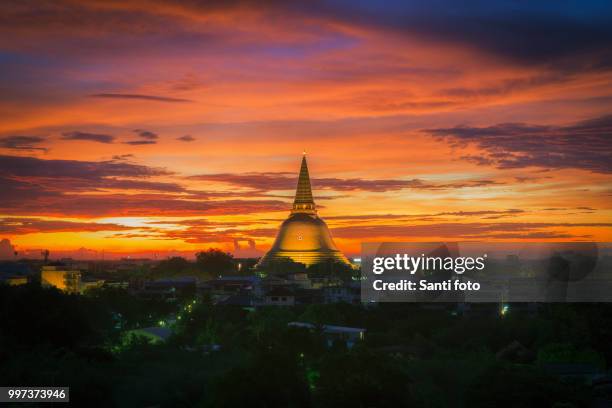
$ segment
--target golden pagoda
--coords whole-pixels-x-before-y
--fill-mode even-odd
[[[316,207],[314,202],[305,153],[302,160],[293,207],[289,216],[282,224],[272,247],[259,262],[257,266],[264,266],[273,262],[289,258],[295,262],[299,262],[308,266],[323,262],[334,261],[350,265],[349,261],[335,245],[327,225],[317,214]]]

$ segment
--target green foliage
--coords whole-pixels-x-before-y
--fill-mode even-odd
[[[234,345],[242,345],[246,339],[244,334],[248,329],[247,312],[242,308],[234,306],[216,306],[209,302],[198,302],[189,312],[180,314],[181,319],[176,323],[174,341],[176,344],[180,344],[192,346],[196,346],[216,344],[223,344],[227,346]]]
[[[198,252],[196,255],[196,266],[200,272],[212,276],[216,276],[235,273],[237,269],[232,255],[221,250],[212,248],[206,251]]]
[[[605,362],[602,355],[591,349],[577,349],[574,345],[567,343],[552,343],[546,345],[539,349],[537,357],[537,361],[539,365],[550,363],[566,363],[591,364],[596,367],[603,368],[605,367]]]
[[[283,407],[310,407],[310,395],[304,369],[300,362],[299,357],[277,351],[261,351],[251,356],[242,364],[232,369],[226,374],[213,383],[213,391],[204,405],[210,407],[260,407],[264,408]]]
[[[314,396],[317,406],[324,407],[390,407],[407,406],[414,402],[409,386],[410,378],[397,362],[384,355],[376,354],[364,348],[356,348],[352,350],[343,352],[339,350],[325,355],[318,364],[319,377],[315,385]]]
[[[197,277],[201,279],[213,279],[221,275],[237,273],[237,267],[232,255],[219,249],[212,248],[205,251],[198,252],[196,255],[196,261],[192,262],[182,257],[173,257],[160,261],[151,271],[151,276],[155,278],[169,278],[190,276]]]
[[[267,344],[271,341],[275,341],[276,334],[286,329],[288,323],[292,321],[295,317],[292,311],[286,308],[270,307],[264,307],[266,308],[261,308],[249,315],[249,333],[255,343]]]
[[[53,348],[73,349],[83,344],[93,344],[103,341],[106,335],[112,326],[111,316],[99,304],[88,299],[77,295],[67,295],[54,288],[42,288],[35,284],[12,287],[0,285],[0,350],[17,350],[43,344]]]
[[[529,366],[520,366],[494,365],[487,370],[468,388],[467,401],[467,406],[478,408],[479,407],[549,407],[555,405],[571,403],[575,406],[588,406],[589,402],[588,389],[581,385],[564,383]]]
[[[184,258],[180,257],[172,257],[161,261],[152,269],[151,276],[155,278],[165,278],[189,276],[198,276],[201,271],[197,268],[195,263],[191,262]]]
[[[291,274],[300,273],[306,273],[306,265],[293,261],[290,257],[286,257],[267,262],[266,266],[259,266],[259,273],[266,276],[270,275],[277,276],[287,276]]]
[[[331,261],[323,262],[311,265],[307,268],[307,272],[310,277],[330,277],[337,278],[344,281],[350,281],[355,275],[355,269],[348,265],[334,260],[329,260]]]
[[[146,299],[131,295],[127,290],[121,288],[103,287],[90,289],[83,298],[92,299],[101,308],[111,315],[114,322],[115,326],[121,329],[128,329],[153,325],[161,318],[166,316],[170,313],[174,312],[175,306],[163,300],[157,299]]]
[[[70,401],[74,406],[105,407],[114,405],[112,399],[113,384],[112,378],[109,374],[114,363],[109,356],[102,353],[96,358],[92,353],[85,355],[63,349],[55,349],[44,346],[36,346],[25,352],[18,352],[14,350],[10,355],[0,360],[0,372],[2,372],[2,386],[42,385],[51,386],[70,386]]]
[[[353,326],[360,326],[363,322],[364,313],[361,307],[344,303],[340,303],[336,304],[314,304],[307,306],[306,310],[300,315],[298,320],[319,325],[325,324]]]
[[[71,295],[33,285],[17,287],[0,286],[0,370],[5,385],[43,384],[71,386],[71,398],[77,406],[261,406],[272,407],[383,406],[474,407],[589,406],[591,390],[579,381],[572,382],[548,375],[538,369],[550,363],[586,363],[604,367],[609,361],[610,330],[612,305],[546,305],[537,316],[522,315],[514,308],[501,320],[495,313],[470,316],[454,316],[446,308],[431,309],[412,304],[382,304],[375,307],[341,304],[299,306],[290,308],[266,307],[250,311],[234,306],[221,306],[204,299],[176,304],[142,299],[120,289],[99,288],[82,295]],[[330,348],[322,330],[288,327],[290,321],[307,321],[319,326],[333,324],[367,328],[365,340],[350,350],[338,340]],[[153,344],[139,337],[120,339],[119,334],[129,329],[151,325],[159,319],[168,320],[175,313],[181,317],[173,328],[174,334],[167,343]],[[497,360],[498,351],[517,341],[536,358],[525,365],[510,365]],[[220,344],[221,351],[211,351],[210,344]]]
[[[418,358],[406,357],[405,367],[411,374],[413,381],[411,388],[418,406],[435,407],[461,406],[466,396],[466,390],[490,367],[496,363],[494,356],[488,352],[476,352],[454,351],[452,349],[438,350],[432,353],[422,354],[419,349],[415,348]],[[415,336],[415,345],[428,340],[421,336]]]

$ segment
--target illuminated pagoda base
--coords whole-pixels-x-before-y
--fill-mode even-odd
[[[308,169],[305,154],[302,160],[294,204],[290,215],[282,224],[272,247],[258,263],[258,267],[264,267],[276,261],[282,261],[288,258],[295,262],[301,263],[307,266],[315,264],[333,261],[351,266],[351,264],[341,251],[337,249],[326,223],[318,216],[312,193]]]

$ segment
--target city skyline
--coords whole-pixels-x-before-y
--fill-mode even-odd
[[[211,246],[233,251],[235,239],[246,248],[237,254],[262,255],[271,245],[278,227],[290,212],[302,150],[307,150],[314,197],[339,249],[351,257],[359,253],[361,241],[516,240],[611,241],[612,66],[610,5],[573,2],[528,4],[474,2],[464,7],[449,1],[418,6],[392,2],[382,7],[338,1],[312,4],[225,2],[171,4],[164,2],[59,2],[0,5],[0,189],[3,193],[0,232],[22,255],[48,249],[55,254],[100,256],[188,255]]]

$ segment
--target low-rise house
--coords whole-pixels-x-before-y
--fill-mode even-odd
[[[317,325],[305,322],[291,322],[287,324],[290,327],[302,328],[314,331],[315,330],[320,330],[325,337],[328,346],[332,346],[335,342],[339,341],[344,342],[347,347],[351,348],[358,342],[364,339],[366,328],[360,328],[331,325]]]
[[[151,299],[159,299],[169,301],[175,301],[180,296],[186,296],[195,294],[196,290],[196,279],[193,277],[181,277],[181,278],[154,280],[156,281],[145,281],[136,286],[132,286],[132,291],[140,296]]]
[[[229,295],[224,298],[219,299],[216,304],[220,305],[229,306],[238,306],[248,308],[256,306],[256,302],[254,298],[251,293],[245,292],[246,293],[241,293]]]
[[[288,275],[288,282],[297,287],[304,289],[311,289],[312,287],[312,283],[310,279],[309,278],[307,273],[296,273]]]
[[[246,291],[251,291],[257,295],[261,292],[261,279],[256,276],[224,276],[216,279],[207,281],[197,287],[201,291],[210,291],[214,294],[220,295],[225,294],[235,294]]]
[[[293,291],[287,288],[278,287],[274,288],[267,292],[264,298],[264,305],[269,306],[295,306],[295,295]]]
[[[359,304],[361,301],[361,289],[359,283],[355,284],[341,286],[331,287],[326,287],[322,289],[325,303],[340,303]]]

